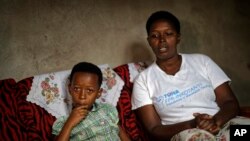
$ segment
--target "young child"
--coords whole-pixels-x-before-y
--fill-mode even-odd
[[[52,134],[56,135],[56,140],[61,141],[71,140],[80,141],[85,140],[110,141],[129,140],[125,132],[119,127],[118,122],[118,114],[116,108],[112,105],[100,103],[94,101],[101,96],[102,90],[101,86],[102,82],[102,73],[99,67],[91,63],[85,62],[81,62],[74,66],[69,77],[70,82],[68,86],[69,92],[72,97],[72,110],[69,116],[64,116],[59,118],[54,122]]]

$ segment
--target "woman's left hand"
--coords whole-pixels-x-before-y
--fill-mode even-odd
[[[205,130],[213,134],[215,134],[219,132],[220,128],[216,123],[215,118],[214,120],[213,116],[207,114],[195,113],[193,114],[195,118],[196,126],[197,128]]]

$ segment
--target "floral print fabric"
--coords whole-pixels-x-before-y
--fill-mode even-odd
[[[185,130],[179,133],[172,137],[171,141],[230,141],[230,125],[249,125],[250,123],[250,118],[243,117],[237,116],[239,117],[234,118],[229,121],[222,127],[220,131],[217,135],[213,135],[207,131],[196,128],[190,129]]]
[[[31,89],[29,92],[29,94],[26,99],[28,101],[36,104],[43,108],[51,114],[56,117],[65,116],[63,115],[68,115],[72,107],[71,106],[71,97],[68,93],[67,87],[68,81],[68,77],[71,71],[72,70],[68,70],[64,71],[56,72],[40,75],[34,76],[34,77]],[[99,65],[99,66],[103,74],[103,80],[102,85],[103,91],[102,95],[98,100],[97,98],[97,102],[108,103],[113,105],[116,106],[117,104],[118,98],[119,100],[121,90],[124,84],[123,80],[110,68],[108,64]]]

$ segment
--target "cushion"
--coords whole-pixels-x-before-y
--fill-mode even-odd
[[[22,137],[22,133],[20,132],[21,130],[18,122],[16,119],[15,98],[14,100],[15,88],[16,83],[14,79],[3,79],[5,80],[0,80],[0,121],[1,119],[0,126],[1,127],[0,134],[0,139],[7,140],[18,140],[20,136],[21,137]]]
[[[16,130],[16,132],[19,132],[23,134],[22,137],[18,137],[18,140],[49,140],[53,140],[53,135],[51,134],[52,130],[51,128],[56,118],[49,113],[44,109],[37,105],[33,103],[26,101],[26,98],[31,88],[32,83],[33,81],[33,77],[29,77],[22,80],[17,83],[15,96],[16,106],[15,104],[17,111],[16,120],[18,121],[20,126],[20,130]]]
[[[0,114],[1,124],[1,128],[0,139],[7,141],[19,140],[17,141],[40,140],[52,140],[53,138],[51,132],[51,127],[53,122],[55,118],[53,117],[44,110],[36,105],[26,101],[26,96],[31,86],[32,78],[28,78],[16,83],[14,79],[0,80]]]
[[[5,80],[0,80],[0,107],[1,113],[4,112],[6,114],[10,115],[14,114],[15,111],[12,108],[14,104],[14,102],[12,102],[13,98],[13,95],[15,91],[15,87],[16,83],[14,79],[3,79]],[[3,114],[1,117],[4,116]]]
[[[67,70],[65,71],[56,72],[40,75],[34,76],[31,89],[28,96],[27,97],[27,101],[34,103],[38,105],[43,108],[57,118],[61,116],[68,115],[70,112],[72,107],[71,106],[72,104],[71,97],[68,92],[68,77],[71,71],[72,70]],[[96,101],[104,103],[109,103],[115,106],[117,105],[118,98],[120,97],[120,92],[124,84],[123,80],[110,68],[108,64],[103,64],[105,65],[99,65],[100,68],[103,74],[103,80],[102,85],[103,91],[101,97]]]
[[[124,131],[126,131],[129,136],[130,136],[131,140],[138,141],[142,140],[145,141],[149,140],[148,136],[146,134],[144,129],[141,124],[137,118],[135,112],[130,108],[132,107],[131,102],[131,97],[133,86],[133,81],[136,76],[143,70],[147,67],[146,63],[138,62],[140,63],[132,63],[124,64],[114,68],[114,71],[122,78],[125,83],[122,90],[121,91],[121,95],[118,102],[117,107],[119,115],[120,121],[120,123]]]

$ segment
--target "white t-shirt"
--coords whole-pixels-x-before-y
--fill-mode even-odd
[[[230,81],[226,74],[221,70],[219,66],[215,63],[207,56],[200,54],[180,54],[182,57],[182,63],[180,69],[174,76],[166,74],[155,62],[142,72],[138,75],[134,82],[132,98],[132,108],[133,110],[146,105],[153,104],[161,119],[163,125],[173,124],[193,119],[193,113],[206,113],[210,115],[214,115],[218,112],[219,108],[215,100],[216,100],[214,89],[220,85],[225,82]]]

